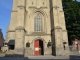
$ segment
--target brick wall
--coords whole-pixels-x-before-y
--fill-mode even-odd
[[[80,50],[80,40],[78,40],[78,50]]]
[[[4,40],[1,28],[0,30],[0,51],[1,49],[1,48],[4,44]]]
[[[73,49],[76,49],[80,50],[80,40],[77,40],[78,43],[78,47],[75,42],[76,40],[72,40],[72,45]],[[77,47],[78,48],[76,48],[76,47]]]

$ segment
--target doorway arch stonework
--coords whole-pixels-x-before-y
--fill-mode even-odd
[[[47,42],[42,38],[40,37],[36,37],[38,38],[33,39],[31,43],[33,51],[33,56],[34,54],[34,43],[36,40],[40,40],[44,42],[43,43],[44,53],[45,56],[45,50],[47,46],[46,47]]]
[[[40,39],[38,39],[34,41],[34,55],[36,56],[40,55],[44,55],[44,45],[42,40]]]

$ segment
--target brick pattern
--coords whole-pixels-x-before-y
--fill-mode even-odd
[[[80,40],[78,40],[78,49],[80,52]]]
[[[73,40],[72,42],[72,46],[73,48],[71,49],[76,50],[77,48],[80,52],[80,40],[77,40],[78,46],[75,42],[76,40]]]
[[[0,30],[0,51],[1,49],[1,48],[4,44],[4,40],[3,35],[1,29]]]

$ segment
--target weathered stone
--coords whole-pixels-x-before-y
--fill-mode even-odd
[[[68,47],[68,43],[67,32],[65,24],[64,12],[62,8],[62,1],[60,0],[14,0],[13,3],[13,7],[11,17],[11,21],[9,26],[8,27],[7,35],[6,38],[6,42],[10,42],[8,41],[14,39],[15,41],[15,50],[14,48],[15,54],[22,54],[22,55],[24,54],[26,56],[36,55],[37,53],[34,52],[37,51],[38,51],[38,55],[53,55],[51,54],[56,55],[63,55],[65,54],[61,52],[69,52],[69,49],[65,48],[65,51],[64,49],[63,42],[66,42],[65,47]],[[47,47],[48,42],[52,42],[52,46],[51,44],[52,47]],[[30,43],[30,47],[26,47],[26,43],[28,42]],[[37,40],[37,45],[36,43]],[[42,49],[41,51],[39,50]],[[40,52],[42,53],[39,53]]]
[[[45,51],[45,55],[52,55],[52,47],[50,46],[51,47],[47,47]]]
[[[25,57],[29,56],[33,56],[33,52],[32,48],[26,48],[25,50],[25,54],[24,52]]]

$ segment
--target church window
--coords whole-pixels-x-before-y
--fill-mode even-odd
[[[42,15],[42,14],[38,12],[37,13],[34,19],[34,31],[37,32],[42,32],[43,30],[43,25],[42,20],[43,22]]]

